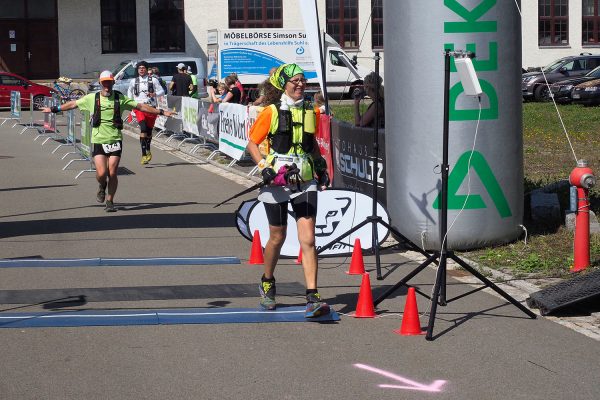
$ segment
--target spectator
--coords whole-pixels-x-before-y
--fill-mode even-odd
[[[235,84],[238,89],[240,92],[240,100],[238,103],[242,104],[246,104],[246,94],[245,90],[236,73],[232,73],[228,76],[230,76],[235,80]]]
[[[191,77],[187,73],[187,67],[183,63],[179,63],[177,66],[178,73],[174,75],[170,84],[169,88],[172,94],[178,96],[189,97],[189,93],[192,88],[192,81]]]
[[[269,71],[269,78],[268,78],[263,82],[259,85],[259,95],[256,100],[252,103],[252,105],[257,106],[262,106],[265,101],[264,89],[268,82],[270,77],[277,69],[276,67],[272,67]]]
[[[316,113],[324,113],[325,111],[325,100],[323,95],[321,91],[319,91],[315,93],[313,100],[314,107]]]
[[[167,86],[165,82],[160,75],[160,72],[158,67],[155,66],[150,68],[152,72],[152,74],[158,81],[163,90],[166,95],[168,91]]]
[[[239,89],[236,84],[236,79],[231,74],[225,78],[225,84],[229,91],[222,100],[221,102],[226,103],[241,103],[241,93]]]
[[[379,127],[382,128],[385,126],[384,95],[384,91],[381,77],[376,75],[375,72],[370,72],[364,79],[364,91],[356,88],[353,94],[354,98],[354,108],[355,126],[366,127],[375,127],[376,116],[375,111],[375,99],[377,92],[377,88],[379,85],[379,102],[378,106],[379,122]],[[373,102],[368,107],[366,111],[361,116],[360,109],[360,104],[365,95],[369,96]]]
[[[193,72],[191,66],[187,66],[187,72],[190,77],[192,81],[193,86],[189,93],[191,98],[198,98],[198,93],[197,76],[193,74]]]

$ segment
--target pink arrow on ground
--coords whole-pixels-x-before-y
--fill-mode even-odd
[[[387,371],[383,370],[363,364],[354,364],[355,367],[363,369],[386,377],[397,381],[402,383],[404,385],[393,385],[383,384],[377,385],[382,388],[403,389],[423,391],[430,392],[440,392],[442,386],[447,382],[443,380],[435,380],[432,384],[428,385],[422,384],[400,376]]]

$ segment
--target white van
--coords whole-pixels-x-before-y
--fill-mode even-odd
[[[146,61],[150,67],[158,67],[159,74],[168,86],[172,79],[172,76],[178,72],[176,66],[181,63],[187,66],[191,66],[193,74],[196,75],[198,83],[198,97],[202,98],[207,96],[206,83],[206,75],[205,66],[200,58],[180,56],[173,57],[151,57],[140,59],[122,61],[112,70],[115,81],[114,89],[122,93],[126,94],[131,80],[137,76],[137,71],[135,66],[138,61]],[[98,81],[89,84],[89,92],[100,90],[100,86]]]

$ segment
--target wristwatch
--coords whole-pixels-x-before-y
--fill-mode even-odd
[[[160,109],[159,111],[159,115],[164,115],[164,110]]]

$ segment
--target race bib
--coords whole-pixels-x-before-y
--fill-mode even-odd
[[[115,142],[117,143],[107,144],[102,144],[102,147],[105,153],[109,153],[116,152],[121,150],[121,143],[119,142]]]

